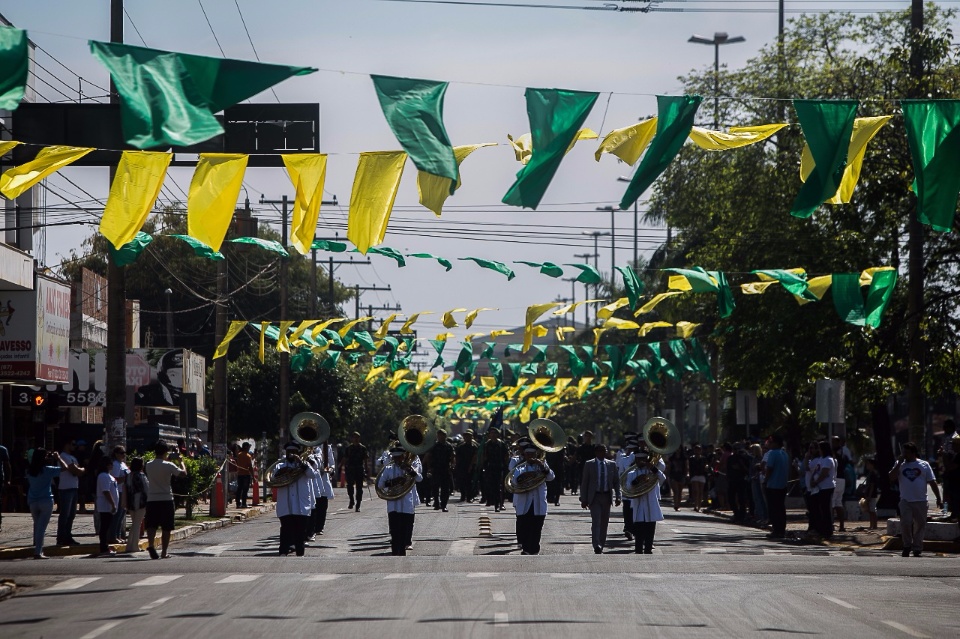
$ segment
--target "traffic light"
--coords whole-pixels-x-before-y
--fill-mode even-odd
[[[31,403],[34,408],[40,409],[45,408],[48,400],[48,395],[46,391],[37,391],[32,394]]]

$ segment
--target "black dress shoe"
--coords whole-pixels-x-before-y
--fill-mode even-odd
[[[921,551],[913,551],[913,556],[916,557],[921,557]]]
[[[595,554],[602,554],[602,548],[600,547],[595,547],[594,550]]]
[[[908,548],[904,548],[902,552],[902,557],[909,557],[910,553],[910,551]]]

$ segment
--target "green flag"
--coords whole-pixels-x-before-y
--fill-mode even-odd
[[[707,272],[718,281],[718,313],[721,318],[726,318],[732,313],[736,305],[731,286],[724,272],[714,271]]]
[[[319,250],[323,250],[331,252],[340,253],[345,252],[348,248],[346,243],[327,240],[314,240],[311,246],[312,249]]]
[[[358,343],[365,352],[374,352],[378,350],[374,343],[372,335],[367,331],[349,331],[347,337],[349,338],[348,343],[351,341]]]
[[[620,272],[623,278],[625,288],[629,301],[631,310],[636,311],[638,307],[640,297],[643,295],[644,289],[643,283],[637,276],[632,267],[629,266],[623,267],[616,266],[615,269]]]
[[[279,242],[255,237],[240,237],[227,241],[234,243],[247,244],[257,246],[265,250],[273,252],[284,257],[288,257],[289,255],[285,248]]]
[[[693,125],[697,110],[702,100],[700,96],[657,96],[658,106],[657,130],[656,135],[633,176],[621,201],[620,209],[628,209],[666,169],[677,154],[689,135]]]
[[[686,348],[683,340],[672,340],[667,343],[670,349],[676,359],[678,364],[687,372],[697,372],[697,369],[692,360]]]
[[[342,351],[330,351],[326,351],[327,356],[321,364],[319,368],[326,369],[334,369],[339,361]]]
[[[546,352],[549,345],[545,344],[539,345],[537,344],[532,345],[536,352],[535,356],[529,361],[534,362],[546,362]]]
[[[860,326],[864,326],[866,322],[866,315],[863,297],[861,293],[858,273],[832,273],[831,292],[835,308],[841,318],[845,322]]]
[[[867,297],[865,325],[878,328],[881,322],[882,316],[888,305],[897,282],[898,276],[896,270],[888,270],[875,272]]]
[[[440,367],[444,366],[444,361],[442,358],[442,354],[447,342],[444,340],[429,340],[430,344],[433,346],[437,353],[437,358],[434,363],[430,368]]]
[[[847,155],[858,103],[853,100],[794,100],[794,106],[804,135],[815,163],[815,167],[801,188],[792,206],[791,215],[800,218],[809,218],[821,204],[835,195],[841,183],[846,165]]]
[[[240,102],[292,76],[313,73],[316,69],[183,54],[120,44],[89,41],[91,52],[109,71],[121,100],[121,121],[126,142],[139,149],[197,144],[224,132],[214,114]]]
[[[28,80],[29,58],[28,39],[25,31],[11,27],[0,26],[0,109],[12,111],[16,110],[24,95]]]
[[[306,346],[302,346],[290,355],[290,370],[297,373],[302,372],[308,367],[314,356],[312,350]]]
[[[458,166],[450,140],[443,123],[442,111],[447,83],[416,79],[371,75],[382,110],[390,127],[400,144],[420,171],[450,180],[449,193],[454,194],[459,177]]]
[[[145,249],[153,240],[153,237],[146,233],[139,231],[132,241],[122,245],[119,249],[115,249],[112,244],[108,243],[110,254],[116,266],[120,267],[128,265],[134,262]]]
[[[696,338],[692,338],[688,340],[692,362],[696,368],[708,381],[713,382],[715,381],[708,358],[702,346]]]
[[[470,371],[470,364],[472,363],[473,353],[473,347],[472,343],[468,341],[462,342],[462,347],[455,365],[455,371],[465,378]]]
[[[448,271],[452,269],[452,263],[448,260],[444,258],[435,256],[427,253],[416,253],[412,254],[407,254],[407,257],[411,257],[433,259],[437,260],[438,263],[445,267],[445,270]]]
[[[960,100],[940,100],[924,101],[902,100],[901,104],[915,177],[914,190],[918,201],[917,206],[918,220],[941,232],[948,232],[952,230],[958,195],[960,191],[960,119]]]
[[[522,364],[518,362],[516,363],[508,363],[508,368],[510,369],[512,376],[514,385],[517,385],[521,376],[521,368]]]
[[[567,352],[569,359],[569,367],[571,371],[571,376],[574,378],[578,378],[582,376],[585,364],[577,354],[574,346],[568,345],[560,345],[559,348]]]
[[[331,329],[324,329],[321,333],[328,342],[332,344],[341,349],[345,348],[345,345],[338,332]]]
[[[399,267],[405,267],[406,263],[405,256],[395,249],[381,246],[382,247],[371,247],[367,249],[367,253],[372,253],[382,255],[395,260]],[[355,252],[360,253],[359,249],[354,248],[351,252]]]
[[[529,362],[522,365],[520,369],[520,374],[527,376],[537,376],[539,368],[539,364],[535,362]]]
[[[496,342],[485,342],[485,347],[480,356],[480,359],[495,359],[494,349],[496,345]]]
[[[755,270],[751,273],[758,274],[763,274],[776,280],[789,292],[806,300],[813,301],[818,301],[818,299],[813,293],[808,290],[809,286],[805,275],[799,275],[786,270],[778,269],[772,270]]]
[[[547,275],[550,277],[556,278],[563,275],[563,270],[558,266],[550,262],[537,262],[518,260],[513,262],[523,264],[540,269],[540,273]]]
[[[476,263],[483,268],[493,270],[507,276],[508,281],[512,280],[515,276],[515,272],[503,263],[474,257],[463,257],[457,259],[463,261],[468,260]]]
[[[517,179],[501,201],[506,204],[536,209],[556,172],[565,154],[585,121],[598,97],[598,93],[548,89],[534,89],[528,88],[525,93],[532,140],[532,155],[530,161],[517,174]]]
[[[546,363],[544,374],[546,377],[556,378],[558,374],[558,363],[554,362]]]
[[[577,277],[575,281],[586,284],[597,284],[602,282],[602,278],[598,270],[589,264],[569,264],[569,263],[564,266],[571,266],[580,269],[581,273]]]
[[[188,235],[183,235],[176,234],[168,236],[179,239],[185,242],[193,248],[194,252],[197,256],[204,257],[214,261],[219,261],[224,259],[224,256],[219,252],[213,250],[213,249],[202,242]]]
[[[488,366],[490,373],[494,378],[496,382],[496,386],[498,387],[502,386],[503,380],[503,372],[502,363],[492,361],[488,362]]]

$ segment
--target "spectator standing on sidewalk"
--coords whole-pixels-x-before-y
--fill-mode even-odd
[[[771,436],[771,447],[766,457],[765,476],[765,492],[770,522],[772,531],[768,537],[772,539],[783,539],[786,531],[786,514],[785,503],[789,470],[789,461],[787,453],[783,445],[783,437],[776,433]]]
[[[34,449],[26,475],[28,486],[27,501],[33,520],[34,559],[44,559],[48,558],[43,553],[43,543],[46,529],[52,514],[54,503],[52,488],[52,481],[55,477],[59,477],[66,465],[56,452],[49,453],[42,446]]]
[[[166,460],[170,447],[162,440],[154,447],[155,459],[145,464],[145,472],[149,481],[148,494],[144,523],[148,538],[148,551],[152,559],[167,558],[170,536],[174,526],[174,516],[175,510],[171,482],[172,476],[184,476],[188,473],[181,460],[179,466]],[[156,528],[162,529],[161,542],[162,555],[158,555],[155,546]],[[175,458],[180,461],[180,455]]]
[[[142,458],[136,457],[130,462],[130,472],[127,476],[125,489],[127,496],[128,509],[131,514],[131,528],[127,538],[125,552],[130,553],[139,551],[139,545],[140,531],[145,515],[149,486],[149,482],[144,472],[144,463]]]
[[[833,498],[836,488],[836,463],[830,443],[826,441],[819,441],[817,448],[820,456],[811,460],[811,486],[815,488],[816,492],[812,494],[811,506],[815,513],[816,531],[819,536],[824,539],[832,538],[834,526],[832,506]]]
[[[117,554],[110,546],[115,540],[112,536],[114,518],[119,511],[120,490],[111,471],[113,462],[111,457],[102,457],[96,483],[96,494],[95,507],[100,516],[99,547],[101,556],[108,556]]]
[[[231,463],[231,468],[237,472],[237,487],[236,500],[237,508],[247,508],[247,500],[254,471],[254,461],[250,452],[251,446],[251,442],[243,442],[241,449],[235,455]]]
[[[80,478],[85,474],[85,469],[79,466],[79,461],[74,454],[76,450],[76,440],[70,439],[65,444],[61,453],[60,457],[66,465],[66,472],[61,473],[58,486],[59,496],[59,509],[57,531],[57,546],[63,546],[80,545],[72,536],[72,527],[77,509]]]
[[[125,541],[125,529],[126,507],[127,497],[125,488],[126,484],[126,478],[130,471],[129,467],[126,463],[126,451],[124,447],[117,445],[112,452],[112,465],[110,473],[116,481],[120,494],[117,511],[113,520],[111,535],[117,544]]]
[[[7,487],[10,483],[12,476],[12,471],[9,452],[4,446],[0,445],[0,531],[2,531],[2,513],[5,493]]]
[[[928,507],[927,485],[929,485],[934,493],[938,507],[942,508],[942,498],[931,467],[928,462],[918,459],[918,447],[912,441],[903,445],[903,454],[889,474],[890,482],[898,481],[901,499],[899,504],[901,521],[901,533],[903,545],[902,556],[907,558],[912,550],[914,557],[921,557]]]

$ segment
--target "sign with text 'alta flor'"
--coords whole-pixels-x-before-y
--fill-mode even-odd
[[[0,291],[0,381],[34,380],[48,382],[66,382],[69,378],[70,288],[66,284],[38,275],[33,291]]]

